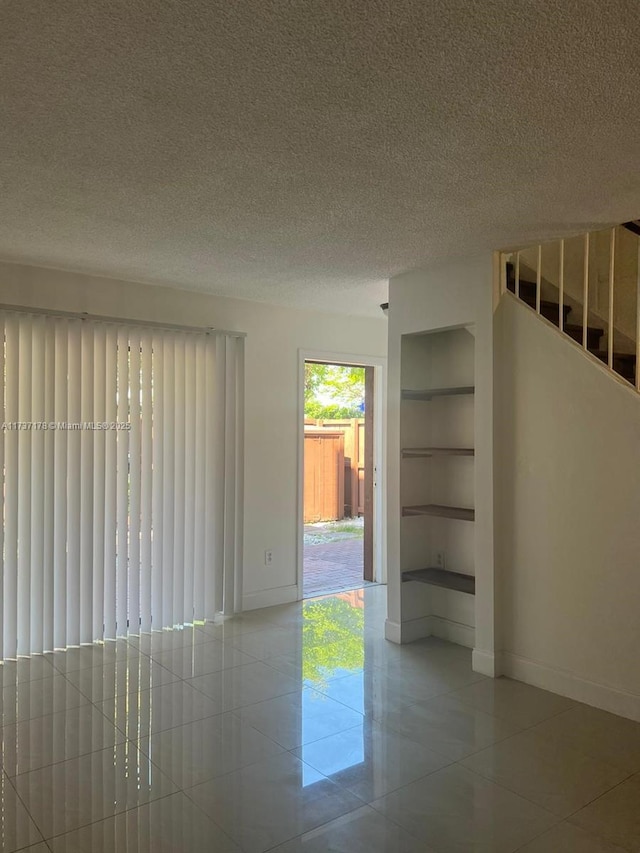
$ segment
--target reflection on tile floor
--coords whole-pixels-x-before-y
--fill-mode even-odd
[[[610,853],[640,850],[640,725],[513,681],[485,679],[472,671],[469,650],[432,638],[400,648],[383,640],[386,588],[372,587],[240,615],[226,622],[164,632],[0,666],[1,761],[0,849],[5,853],[218,853],[278,851],[282,853],[466,853]]]

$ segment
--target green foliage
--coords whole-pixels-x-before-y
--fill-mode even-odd
[[[305,401],[305,416],[310,418],[331,420],[342,419],[361,418],[363,413],[358,408],[342,406],[335,404],[325,405],[315,400]]]
[[[322,685],[337,671],[342,670],[346,673],[361,671],[364,665],[364,612],[362,608],[355,607],[344,599],[332,598],[306,602],[304,606],[303,645],[303,679],[315,685]]]
[[[364,401],[364,368],[305,362],[305,386],[304,391],[305,417],[332,419],[362,417],[362,411],[360,407]]]

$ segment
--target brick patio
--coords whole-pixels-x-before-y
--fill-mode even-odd
[[[324,593],[373,585],[363,580],[363,538],[350,538],[321,544],[304,544],[304,597],[307,598]]]

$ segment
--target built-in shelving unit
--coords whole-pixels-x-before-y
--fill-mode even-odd
[[[402,578],[403,582],[415,581],[461,592],[472,595],[475,595],[475,577],[446,570],[435,568],[428,568],[424,569],[411,570],[404,572]]]
[[[474,448],[436,447],[416,447],[412,448],[403,448],[401,451],[402,458],[430,458],[436,456],[474,456],[475,452]]]
[[[402,512],[403,516],[429,516],[462,520],[467,521],[474,521],[475,517],[475,510],[468,508],[444,505],[432,504],[420,505],[406,506],[402,508]]]
[[[403,400],[429,401],[438,397],[461,396],[473,395],[476,392],[474,386],[455,386],[453,387],[444,387],[432,389],[406,389],[402,390],[401,395]]]
[[[403,583],[414,582],[406,591],[406,609],[412,620],[432,616],[428,624],[442,630],[444,636],[462,637],[460,641],[473,645],[475,618],[474,598],[475,590],[475,539],[473,525],[475,518],[474,434],[475,372],[475,340],[466,328],[403,335],[401,346],[400,454],[402,459],[400,493],[402,524],[400,538],[401,575]]]

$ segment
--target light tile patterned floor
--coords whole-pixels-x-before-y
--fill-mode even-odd
[[[640,850],[640,725],[510,680],[489,680],[472,672],[469,650],[431,638],[402,647],[384,641],[385,587],[375,587],[245,614],[221,624],[169,632],[12,663],[0,667],[2,688],[0,845],[3,853],[26,849],[32,853],[274,853],[516,853],[610,853]]]

